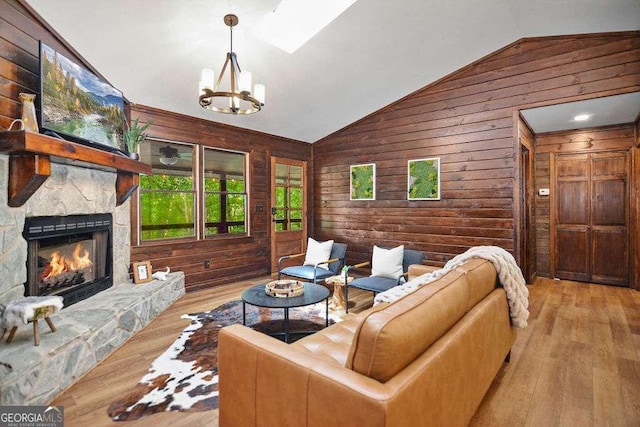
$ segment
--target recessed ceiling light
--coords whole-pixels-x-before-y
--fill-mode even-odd
[[[282,0],[274,11],[266,15],[258,24],[253,33],[261,39],[291,54],[305,43],[358,0],[334,0],[330,1],[322,0],[303,1],[297,0]]]
[[[574,117],[574,121],[584,121],[588,120],[591,116],[592,115],[586,114],[579,114]]]

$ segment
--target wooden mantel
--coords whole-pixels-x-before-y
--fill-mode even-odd
[[[22,131],[2,131],[0,135],[0,153],[9,154],[8,205],[14,207],[22,206],[50,175],[51,171],[51,162],[62,163],[83,167],[107,170],[117,172],[116,188],[117,206],[125,202],[138,186],[140,173],[145,174],[152,174],[151,166],[124,156],[45,135]]]

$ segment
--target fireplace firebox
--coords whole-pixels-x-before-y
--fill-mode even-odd
[[[74,304],[112,286],[113,282],[112,265],[112,214],[26,217],[23,235],[28,242],[27,265],[27,280],[25,284],[25,296],[59,295],[63,297],[65,307]]]

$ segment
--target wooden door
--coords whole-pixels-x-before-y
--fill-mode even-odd
[[[592,242],[592,259],[591,282],[628,286],[629,280],[629,229],[628,225],[629,211],[629,194],[628,181],[629,161],[627,153],[607,153],[596,156],[592,155],[591,163],[592,167],[591,180],[592,195],[591,212]]]
[[[554,227],[554,277],[562,279],[628,286],[629,270],[629,213],[628,206],[629,196],[628,181],[629,167],[628,152],[555,155],[554,180],[555,189],[553,199]]]
[[[281,256],[302,253],[306,251],[307,229],[307,198],[305,180],[306,182],[306,162],[276,157],[272,157],[271,164],[271,272],[277,272],[277,261]],[[301,264],[304,259],[297,259],[296,262]]]

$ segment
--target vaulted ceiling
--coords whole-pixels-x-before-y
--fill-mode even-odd
[[[277,7],[279,0],[55,0],[26,0],[30,5],[86,59],[132,102],[223,123],[307,142],[314,142],[492,52],[523,37],[640,30],[640,0],[360,0],[293,54],[289,54],[258,39],[251,30],[264,15]],[[229,48],[229,31],[223,22],[223,16],[235,12],[240,21],[234,32],[234,48],[242,69],[252,71],[254,81],[266,84],[266,104],[262,112],[248,116],[225,115],[200,108],[198,102],[198,84],[201,68],[212,68],[218,74]]]

